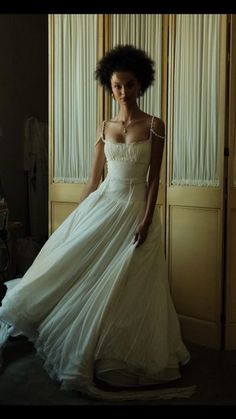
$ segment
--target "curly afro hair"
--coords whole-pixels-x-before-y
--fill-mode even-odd
[[[155,72],[154,67],[154,61],[150,59],[146,53],[142,50],[135,47],[131,45],[119,45],[114,48],[106,53],[104,57],[98,62],[95,72],[95,76],[96,80],[99,80],[100,84],[104,86],[107,91],[111,92],[111,77],[114,72],[123,71],[128,71],[134,74],[141,86],[140,96],[142,96],[155,79],[154,76]]]

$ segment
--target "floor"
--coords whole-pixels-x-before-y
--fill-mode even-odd
[[[177,398],[169,400],[153,400],[145,403],[139,400],[137,395],[137,400],[125,402],[107,402],[107,403],[89,399],[76,392],[60,390],[59,383],[52,381],[43,368],[43,361],[36,355],[32,344],[25,337],[20,337],[10,340],[4,350],[4,365],[0,377],[0,405],[7,405],[85,405],[89,406],[94,405],[188,405],[236,405],[236,351],[220,351],[203,347],[198,345],[186,343],[191,354],[191,362],[183,368],[181,380],[175,386],[189,386],[196,385],[196,392],[189,398]]]

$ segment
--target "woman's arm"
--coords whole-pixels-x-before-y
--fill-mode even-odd
[[[153,215],[155,209],[157,197],[158,196],[159,184],[161,166],[164,147],[164,140],[152,134],[153,135],[151,157],[148,181],[147,197],[145,214],[143,219],[135,235],[134,242],[137,247],[142,244],[145,240],[147,236],[149,227],[152,221]],[[165,125],[160,119],[156,119],[153,127],[156,133],[165,138]]]
[[[101,132],[102,126],[100,125],[97,130],[97,139],[95,147],[95,151],[93,163],[90,175],[88,180],[84,187],[83,191],[80,198],[79,203],[80,204],[84,199],[88,197],[90,193],[94,191],[98,188],[100,180],[102,176],[106,159],[104,151],[104,144],[101,138],[100,140],[98,139],[102,137],[101,136]]]

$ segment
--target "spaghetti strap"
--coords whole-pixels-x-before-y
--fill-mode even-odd
[[[101,137],[104,142],[105,139],[105,134],[104,136],[105,132],[105,125],[106,121],[104,120],[102,123],[102,130]]]
[[[150,127],[149,140],[151,140],[153,131],[153,128],[154,116],[152,116],[151,123]]]
[[[166,137],[159,134],[154,130],[153,125],[155,117],[153,115],[151,122],[150,130],[150,134],[149,139],[151,139],[153,133],[156,137],[158,137],[164,140],[165,138]]]
[[[101,133],[95,144],[95,147],[99,142],[101,139],[105,144],[105,134],[104,136],[105,132],[105,121],[106,123],[105,119],[102,123],[102,126]]]

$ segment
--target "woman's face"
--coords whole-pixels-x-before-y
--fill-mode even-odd
[[[119,104],[124,105],[134,103],[139,95],[140,89],[140,84],[136,77],[135,77],[133,73],[126,71],[120,71],[118,72],[114,72],[111,78],[111,87],[114,98]]]

